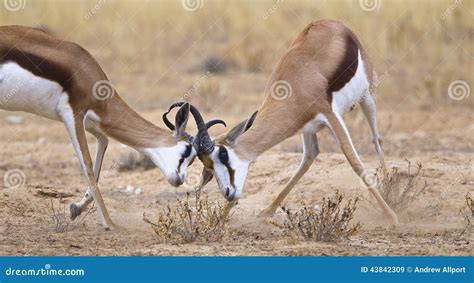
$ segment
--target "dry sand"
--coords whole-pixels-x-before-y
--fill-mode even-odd
[[[12,113],[0,112],[0,127],[2,134],[0,141],[0,176],[10,169],[20,169],[26,176],[26,184],[19,188],[4,188],[0,190],[0,254],[5,255],[472,255],[472,234],[466,233],[459,237],[465,223],[459,211],[465,205],[464,196],[474,191],[474,155],[472,110],[465,108],[461,111],[455,107],[401,110],[398,104],[382,104],[379,118],[385,137],[386,162],[406,170],[404,158],[423,164],[423,173],[420,178],[428,184],[426,191],[403,211],[399,212],[401,223],[399,228],[391,228],[388,221],[378,212],[372,200],[326,131],[319,134],[322,152],[313,166],[284,201],[286,206],[297,209],[302,200],[315,204],[338,189],[348,197],[362,197],[355,217],[363,226],[362,231],[348,240],[335,243],[294,242],[284,237],[278,228],[258,220],[256,216],[277,194],[301,158],[299,137],[294,137],[261,156],[251,168],[243,196],[230,221],[232,236],[222,243],[167,244],[159,242],[150,228],[142,219],[143,212],[152,217],[161,209],[192,189],[189,185],[176,188],[169,186],[158,169],[145,171],[141,169],[118,173],[113,169],[118,157],[132,151],[113,141],[106,155],[101,183],[101,189],[112,218],[128,230],[122,231],[104,231],[99,224],[96,212],[88,215],[80,225],[72,224],[66,232],[57,232],[52,221],[51,200],[59,210],[80,199],[85,190],[77,160],[62,124],[23,114],[25,121],[19,125],[8,124],[4,118]],[[368,129],[360,113],[350,113],[347,118],[357,146],[367,166],[374,169],[378,166],[375,151],[369,142]],[[223,200],[214,180],[205,188],[211,199]],[[141,111],[147,118],[158,123],[165,104],[159,110]],[[188,172],[191,183],[198,178],[202,165],[197,161]],[[129,184],[142,189],[140,194],[132,196],[122,191]],[[244,116],[230,114],[218,116],[226,118],[232,126]],[[252,107],[243,102],[239,113],[251,113]],[[277,221],[283,217],[280,211],[274,217]],[[91,138],[92,147],[94,152],[96,142]],[[215,118],[220,113],[207,114]],[[264,76],[258,83],[263,86]]]

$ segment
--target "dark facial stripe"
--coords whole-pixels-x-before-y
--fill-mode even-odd
[[[213,170],[213,166],[214,166],[212,159],[208,156],[210,155],[199,155],[199,158],[205,167],[209,169]]]
[[[235,187],[234,181],[235,179],[235,172],[230,166],[227,162],[226,164],[224,164],[226,167],[228,171],[230,179],[230,183],[232,187]]]
[[[358,46],[354,39],[349,35],[347,35],[346,40],[345,54],[343,58],[332,77],[329,79],[328,94],[329,102],[332,103],[332,94],[337,91],[343,88],[354,76],[356,72],[358,64]]]
[[[180,158],[177,170],[178,174],[180,173],[180,168],[185,159],[184,158]]]

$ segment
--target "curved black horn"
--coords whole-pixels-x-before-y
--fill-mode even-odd
[[[173,103],[169,108],[168,111],[163,114],[162,117],[163,120],[166,125],[170,130],[174,131],[175,129],[175,128],[174,124],[169,121],[167,117],[167,116],[173,108],[181,106],[185,104],[185,102],[175,102],[177,103]]]
[[[226,127],[227,127],[226,123],[222,120],[210,120],[212,121],[208,121],[206,124],[206,128],[208,129],[217,124],[221,124],[225,126]]]
[[[209,135],[207,126],[199,111],[192,105],[190,105],[190,111],[194,118],[198,129],[198,132],[193,142],[194,146],[198,152],[198,154],[210,154],[214,149],[214,144]],[[210,121],[212,126],[215,122]]]
[[[221,120],[212,120],[206,123],[197,108],[190,104],[190,111],[193,116],[197,126],[198,132],[193,142],[195,149],[201,154],[207,154],[211,153],[214,149],[214,144],[209,135],[208,130],[211,127],[217,124],[222,124],[226,126],[225,122]],[[164,122],[171,130],[175,130],[175,126],[168,120],[167,116],[173,108],[182,106],[186,102],[176,102],[170,106],[167,112],[163,114],[162,118]]]

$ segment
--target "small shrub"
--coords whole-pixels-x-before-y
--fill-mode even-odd
[[[343,195],[336,191],[335,195],[329,198],[323,198],[320,209],[313,208],[309,207],[306,203],[302,202],[303,208],[296,212],[293,212],[289,209],[282,207],[282,209],[285,213],[286,219],[283,224],[272,222],[275,226],[283,229],[288,236],[298,238],[302,237],[306,240],[313,241],[321,241],[328,242],[346,239],[359,231],[361,227],[360,222],[351,226],[358,199],[349,199],[345,205],[343,205]]]
[[[177,199],[176,206],[172,208],[169,204],[166,209],[158,213],[156,222],[150,221],[144,213],[143,220],[151,226],[155,233],[161,241],[190,242],[196,241],[213,242],[218,242],[223,240],[229,233],[227,222],[229,218],[225,216],[224,210],[224,206],[217,202],[211,203],[206,194],[203,198],[200,191],[195,190],[193,196],[188,192],[184,200]]]
[[[381,168],[377,169],[377,177],[380,181],[379,186],[379,191],[386,202],[395,212],[401,212],[407,208],[424,192],[428,185],[426,181],[422,179],[422,164],[419,163],[415,165],[410,162],[407,160],[407,168],[406,172],[398,170],[400,168],[394,167],[386,173],[386,176]]]

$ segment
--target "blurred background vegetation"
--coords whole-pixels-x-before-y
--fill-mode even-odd
[[[372,59],[379,78],[377,93],[383,133],[392,127],[402,130],[407,124],[401,113],[408,111],[425,111],[427,115],[436,112],[442,113],[443,107],[474,107],[472,94],[461,101],[450,99],[447,92],[450,82],[463,79],[472,89],[474,43],[473,38],[473,0],[345,0],[341,1],[287,0],[236,0],[230,1],[208,0],[121,1],[105,0],[77,1],[53,0],[33,1],[17,0],[24,3],[18,10],[0,9],[0,25],[17,24],[41,27],[49,30],[58,37],[81,44],[95,56],[124,99],[155,122],[160,123],[160,111],[172,102],[185,98],[213,116],[223,116],[231,125],[246,117],[261,103],[266,80],[273,67],[297,35],[311,21],[326,18],[340,19],[348,24],[360,38]],[[367,127],[358,113],[349,123],[350,127]],[[413,133],[427,123],[427,118],[421,118],[420,123],[412,128]],[[391,124],[394,113],[399,116]],[[365,128],[361,135],[367,135]]]
[[[124,1],[102,0],[82,1],[44,0],[40,1],[26,1],[19,11],[0,10],[0,25],[16,24],[46,27],[59,37],[82,44],[87,49],[97,58],[111,78],[119,85],[126,82],[125,76],[136,76],[146,73],[152,82],[169,82],[175,85],[183,84],[180,76],[197,75],[191,83],[199,82],[199,73],[205,74],[209,71],[221,74],[238,73],[261,73],[268,74],[299,32],[311,21],[326,18],[342,19],[355,31],[365,45],[374,62],[379,77],[384,74],[390,79],[381,84],[381,93],[390,93],[390,98],[409,96],[437,98],[446,98],[446,89],[450,81],[458,79],[467,80],[472,77],[473,31],[473,0],[422,0],[416,1],[394,0],[354,0],[332,1],[297,0],[293,1],[269,0],[237,0],[233,1],[205,0]],[[183,95],[190,86],[182,86],[177,88],[172,87],[165,96],[178,97]],[[136,91],[147,91],[146,85]],[[373,7],[363,5],[379,5]]]

